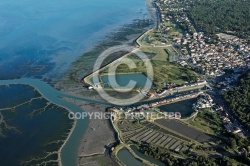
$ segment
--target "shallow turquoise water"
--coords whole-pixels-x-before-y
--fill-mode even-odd
[[[108,33],[116,31],[124,24],[130,23],[135,19],[143,19],[148,17],[147,9],[145,4],[145,0],[61,0],[1,0],[0,9],[0,79],[16,78],[20,78],[21,76],[42,78],[40,76],[47,74],[46,77],[59,77],[68,69],[69,65],[87,49],[105,37]]]
[[[101,82],[101,83],[105,88],[120,87],[124,88],[125,87],[129,88],[134,87],[139,88],[143,88],[144,86],[148,88],[150,87],[152,83],[148,78],[147,76],[141,73],[129,73],[131,74],[126,74],[108,75],[100,76],[100,77],[96,79],[92,78],[91,79],[92,84],[94,81]]]
[[[106,85],[104,86],[123,87],[133,87],[133,82],[135,86],[136,87],[143,87],[145,86],[150,87],[151,83],[150,85],[151,82],[144,74],[140,73],[137,73],[133,74],[127,74],[109,75],[101,76],[102,83]],[[114,83],[115,81],[117,84],[117,85]],[[149,81],[148,83],[146,82]]]
[[[121,149],[118,153],[117,155],[120,160],[127,166],[145,166],[145,164],[144,164],[140,161],[134,158],[130,152],[126,149]]]

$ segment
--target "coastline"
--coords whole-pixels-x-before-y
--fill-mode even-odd
[[[151,31],[158,27],[159,22],[160,20],[158,19],[159,11],[158,7],[157,6],[153,0],[146,0],[146,5],[154,23],[155,27],[147,28],[140,35],[129,40],[131,43],[135,43],[137,46],[138,47],[133,50],[132,50],[129,52],[122,55],[117,59],[114,60],[107,64],[103,66],[99,69],[88,74],[81,78],[81,82],[88,85],[93,86],[91,82],[89,81],[91,77],[92,77],[97,73],[98,73],[103,70],[104,70],[109,66],[123,58],[138,50],[142,47],[142,45],[139,41],[140,39]],[[135,33],[134,35],[136,35]]]
[[[155,9],[155,5],[153,1],[151,0],[146,0],[146,2],[145,2],[149,12],[152,15],[150,16],[155,15],[155,18],[151,18],[154,20],[154,28],[150,27],[144,27],[147,29],[142,32],[143,33],[137,34],[135,33],[130,36],[133,38],[131,38],[126,41],[123,42],[121,42],[126,44],[131,43],[136,43],[140,48],[140,44],[138,41],[139,39],[153,29],[157,27],[158,23],[157,15],[158,11],[156,7]],[[96,122],[92,123],[90,119],[90,121],[88,124],[88,126],[81,139],[81,145],[79,146],[78,153],[78,157],[90,157],[90,158],[96,155],[104,154],[105,151],[103,146],[100,146],[101,149],[95,153],[87,154],[81,156],[80,151],[82,147],[87,146],[91,146],[91,143],[88,143],[84,142],[85,139],[89,140],[94,137],[90,135],[88,131],[92,131],[92,127],[94,123]],[[114,142],[114,141],[118,141],[116,137],[115,134],[116,133],[114,128],[110,129],[114,131],[111,132],[114,134],[114,136],[111,135],[111,139],[113,137],[114,139],[113,144]],[[89,108],[84,107],[84,110],[87,112],[92,113],[91,108]],[[93,74],[92,71],[91,73],[82,78],[80,82],[83,82],[84,79],[89,76]],[[101,100],[103,100],[99,95],[98,96],[94,96],[95,99],[98,98]],[[110,63],[106,65],[101,68],[102,69],[111,64],[113,63],[111,61]],[[130,53],[123,55],[117,59],[119,59],[122,58],[127,55],[129,54]],[[95,105],[92,108],[94,108],[99,107]],[[81,162],[79,158],[79,165],[81,165]],[[113,142],[105,142],[108,144],[112,143]],[[78,95],[79,94],[73,93],[74,95]],[[107,125],[111,128],[110,124]],[[101,150],[102,148],[103,150],[103,151]],[[151,10],[153,9],[154,11]],[[109,119],[108,121],[110,121]],[[110,123],[112,123],[111,121]],[[74,102],[75,104],[75,101]],[[81,104],[82,106],[82,103]]]
[[[6,80],[2,80],[0,81],[0,85],[2,85],[1,83],[4,82],[10,82],[3,85],[18,84],[27,85],[32,87],[38,91],[42,96],[43,98],[47,100],[53,104],[54,104],[65,109],[66,110],[70,113],[74,112],[71,109],[64,106],[55,102],[54,102],[45,95],[42,90],[35,86],[35,84],[24,83],[21,81],[26,79],[24,78],[21,79]],[[63,165],[64,165],[63,160],[62,153],[63,150],[66,146],[74,132],[75,131],[78,124],[78,121],[74,119],[74,120],[71,127],[70,125],[70,129],[71,128],[69,132],[67,132],[67,138],[64,140],[62,145],[58,151],[58,162],[60,166]],[[82,135],[86,135],[87,134],[87,130],[88,129],[84,130],[83,134],[81,133]],[[67,93],[67,89],[66,91],[60,91],[63,93]],[[91,108],[95,108],[99,106],[94,106]],[[54,86],[53,87],[56,91],[56,87]],[[88,110],[85,110],[85,107],[84,110],[84,111],[88,112]],[[44,82],[43,80],[39,80],[39,81]],[[148,1],[150,0],[146,0],[146,4]],[[83,86],[79,85],[77,86],[81,87]],[[137,36],[137,34],[135,34],[133,35]],[[62,88],[67,88],[66,86]],[[27,79],[30,80],[34,80],[32,79]],[[79,108],[79,110],[83,110],[81,109]],[[88,127],[89,129],[89,125],[88,123]],[[131,40],[126,41],[127,42]],[[113,137],[112,134],[111,137]],[[145,33],[141,34],[142,35]],[[133,39],[134,41],[134,36]],[[91,109],[90,107],[89,109]],[[90,137],[89,139],[91,139]],[[111,141],[110,143],[112,143]],[[47,85],[47,82],[46,83]]]
[[[89,81],[91,77],[97,76],[99,73],[99,72],[104,70],[111,65],[116,63],[118,61],[131,54],[132,53],[136,52],[136,51],[140,50],[140,49],[142,46],[139,41],[142,37],[154,29],[151,28],[149,29],[145,32],[141,34],[141,35],[134,39],[136,44],[138,45],[138,48],[136,48],[130,52],[127,53],[123,55],[119,58],[114,61],[113,61],[109,63],[104,66],[103,66],[99,69],[95,71],[94,71],[88,75],[82,78],[83,82],[88,85],[93,86],[95,86]],[[130,74],[128,73],[117,73],[120,74]],[[140,72],[135,72],[138,73]],[[107,73],[106,75],[108,75]]]
[[[2,7],[8,18],[21,17],[26,19],[17,20],[13,25],[6,24],[11,31],[4,36],[2,53],[4,57],[0,57],[0,77],[1,106],[0,111],[0,156],[1,165],[33,165],[82,166],[153,166],[176,165],[203,165],[207,163],[213,165],[248,165],[250,161],[250,142],[248,129],[240,123],[246,119],[231,114],[232,110],[226,107],[233,105],[241,113],[245,108],[239,110],[237,103],[249,104],[233,100],[241,95],[246,91],[236,84],[243,79],[243,73],[247,69],[248,47],[250,52],[250,35],[249,41],[234,36],[229,40],[226,35],[239,35],[237,31],[226,31],[223,37],[215,37],[204,30],[197,28],[193,17],[189,16],[188,12],[194,10],[194,16],[204,11],[195,11],[195,3],[187,2],[156,0],[122,1],[101,1],[94,3],[88,0],[90,7],[87,2],[44,2],[39,5],[32,6],[33,10],[25,10],[29,2],[19,3],[24,6],[16,8],[5,0],[7,5]],[[7,39],[23,38],[20,42],[10,44]],[[115,24],[123,20],[130,24],[120,24],[117,31]],[[10,29],[20,23],[23,25],[16,31]],[[240,92],[237,95],[230,93],[238,88]],[[149,26],[152,18],[155,27]],[[13,65],[9,62],[8,58],[14,61]],[[25,29],[26,21],[28,25],[29,29]],[[13,50],[17,56],[11,56]],[[9,4],[12,10],[6,9]],[[28,12],[38,12],[34,15]],[[89,10],[93,13],[88,16]],[[40,36],[32,35],[34,32]],[[235,8],[233,3],[230,8]],[[145,10],[145,2],[148,10]],[[11,74],[15,74],[12,79]],[[111,13],[107,15],[106,11]]]
[[[141,47],[140,43],[138,40],[142,39],[140,38],[142,37],[156,27],[158,23],[156,23],[154,28],[150,27],[146,28],[146,30],[138,35],[134,34],[134,38],[129,40],[132,43],[134,43],[140,47]],[[104,154],[102,156],[105,154],[100,151],[98,152],[93,153],[89,154],[85,154],[85,155],[78,154],[78,157],[81,157],[86,158],[86,160],[79,161],[79,165],[84,165],[84,162],[90,161],[88,159],[91,158],[95,159],[95,156],[100,156],[100,154]],[[84,142],[85,139],[91,139],[86,137],[90,136],[88,130],[91,131],[91,122],[90,122],[87,129],[83,135],[82,139],[82,143],[79,148],[79,152],[82,146],[83,147],[85,143],[85,146],[89,146],[88,143]],[[131,54],[129,53],[123,55],[117,59],[109,63],[104,66],[102,66],[100,70],[104,69],[107,66],[111,65],[115,61],[120,59],[127,55]],[[93,74],[94,73],[98,71],[93,71],[95,72],[92,72],[83,77],[81,80],[82,83],[86,84],[85,80],[87,79],[85,78],[92,76]],[[146,0],[147,7],[149,7],[148,5],[149,1],[151,5],[150,7],[153,7],[152,3],[154,2],[151,0]],[[85,109],[85,106],[84,109],[87,112],[89,112],[90,109]],[[113,131],[114,135],[116,133],[114,128],[113,127]],[[153,11],[155,12],[158,12],[157,9],[153,8],[157,11]],[[157,22],[159,21],[157,20],[153,20]],[[157,15],[157,13],[153,13],[156,15]],[[100,98],[100,100],[104,100],[102,99]],[[100,148],[104,149],[103,147]],[[99,94],[98,97],[100,97]],[[126,43],[129,41],[125,42]],[[94,105],[93,108],[95,107]],[[152,12],[151,10],[150,12]],[[151,14],[152,16],[152,13]]]
[[[12,80],[2,80],[0,84],[0,86],[2,82],[9,82],[5,84],[2,85],[11,84],[18,84],[27,85],[32,87],[38,91],[42,96],[44,98],[52,103],[65,109],[70,113],[74,112],[70,109],[62,105],[55,102],[54,102],[47,97],[46,94],[44,94],[42,90],[35,86],[35,84],[25,83],[21,81],[26,79],[14,79]],[[78,124],[77,120],[74,119],[70,130],[67,134],[67,138],[64,140],[62,145],[59,149],[57,153],[58,155],[58,164],[61,165],[59,166],[64,165],[63,158],[62,153],[63,155],[63,150],[66,146],[70,139],[76,129],[77,124]],[[134,36],[130,36],[130,37],[134,38],[126,41],[125,42],[125,43],[131,40],[137,39],[134,37],[138,35],[138,33],[133,33]],[[81,133],[83,136],[84,138],[84,135],[87,135],[87,129],[82,133]],[[88,109],[88,110],[85,109],[83,110],[87,112],[93,108],[96,108],[96,106],[93,107]],[[62,91],[60,92],[64,93],[62,92],[67,93],[67,89],[66,91]],[[111,134],[110,137],[116,138]],[[108,144],[112,143],[112,141],[106,143],[108,143]],[[56,91],[56,87],[54,86],[53,87]],[[87,128],[89,128],[90,123],[89,123]],[[140,35],[142,35],[145,33],[141,34],[140,32]],[[81,85],[77,85],[80,87],[81,87]],[[27,79],[30,80],[34,80],[32,79]],[[41,80],[41,82],[45,82],[43,81]],[[81,141],[83,139],[82,137]],[[74,157],[77,158],[77,156]],[[66,87],[65,85],[64,88]],[[61,90],[60,87],[59,89]],[[87,138],[90,139],[92,138]]]
[[[141,46],[140,42],[139,41],[141,38],[142,37],[146,34],[152,30],[152,28],[149,29],[145,32],[140,35],[134,39],[135,43],[137,43],[139,47],[139,48],[138,48],[132,51],[135,51],[140,48]],[[122,56],[116,60],[106,65],[100,69],[101,70],[105,69],[107,66],[111,65],[117,61],[118,60],[123,58],[131,53],[132,52],[128,53]],[[95,152],[97,153],[87,154],[82,155],[80,156],[79,154],[79,157],[92,157],[96,155],[100,155],[102,153]],[[118,134],[118,138],[117,138],[118,140],[116,141],[122,141],[120,140],[119,135],[119,133],[117,132],[115,127],[112,122],[110,122],[113,127],[114,133]],[[88,75],[81,80],[89,79],[87,78],[90,77],[97,72],[99,72],[99,70],[97,71],[96,71]],[[133,156],[141,160],[150,165],[148,161],[142,159],[133,153],[132,154]],[[88,133],[86,130],[82,139],[85,140],[88,134]],[[83,109],[87,112],[89,112],[89,109]],[[125,147],[129,150],[131,154],[131,151],[129,147]],[[81,146],[79,148],[80,150],[83,145],[81,143]],[[121,142],[122,146],[123,148],[124,146],[124,144]],[[88,126],[90,126],[92,125],[88,124]],[[88,127],[87,131],[90,128]],[[115,156],[117,159],[116,153]],[[85,83],[87,83],[86,81]],[[81,165],[80,163],[79,165]],[[118,161],[119,163],[119,160]]]
[[[59,166],[60,166],[64,165],[62,163],[62,159],[61,154],[62,150],[71,136],[76,126],[77,121],[74,119],[73,124],[70,130],[66,139],[67,140],[64,140],[63,144],[60,148],[58,152],[58,162]],[[72,111],[69,111],[68,109],[68,111],[72,113]]]

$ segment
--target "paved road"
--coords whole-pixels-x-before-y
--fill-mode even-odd
[[[225,100],[221,97],[220,92],[221,91],[217,89],[213,89],[213,90],[207,92],[212,96],[213,96],[214,99],[216,99],[215,102],[220,105],[223,106],[224,111],[228,114],[229,118],[235,125],[239,126],[240,129],[241,127],[243,134],[244,132],[245,136],[249,137],[250,135],[250,133],[247,128],[243,126],[243,124],[236,119],[232,112],[229,108],[228,105]]]

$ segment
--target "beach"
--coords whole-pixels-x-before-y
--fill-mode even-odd
[[[117,144],[117,140],[114,129],[113,129],[109,119],[105,118],[95,118],[92,116],[92,118],[88,117],[83,117],[88,119],[88,124],[86,129],[82,136],[78,146],[77,165],[86,165],[86,163],[97,165],[99,160],[102,160],[102,163],[112,163],[112,165],[116,165],[116,162],[110,157],[108,153],[110,145]],[[76,105],[81,108],[85,112],[91,115],[98,113],[105,113],[107,105],[103,105],[95,103],[90,103],[83,101],[70,98],[64,98],[63,99],[68,102],[70,102]],[[79,84],[78,87],[74,87],[74,89],[82,89],[76,91],[72,90],[68,90],[68,94],[71,96],[83,97],[84,93],[88,99],[96,100],[105,102],[98,94],[83,88]]]

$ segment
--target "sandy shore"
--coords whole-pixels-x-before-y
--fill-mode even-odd
[[[89,121],[87,129],[84,133],[81,140],[78,151],[77,162],[78,165],[94,165],[96,166],[105,164],[106,165],[116,165],[116,162],[112,159],[110,157],[106,152],[106,147],[107,147],[111,144],[112,144],[118,141],[117,140],[115,136],[115,133],[110,123],[109,119],[99,118],[90,118],[89,116]],[[73,100],[75,99],[64,98],[66,101],[71,102],[77,105],[82,108],[85,112],[92,114],[97,113],[104,113],[107,107],[107,106],[95,104],[91,104],[83,101]],[[79,96],[86,91],[87,93],[87,90],[83,90],[80,92],[69,92],[70,95]],[[102,100],[98,95],[95,95],[88,97],[89,98],[95,99]]]

